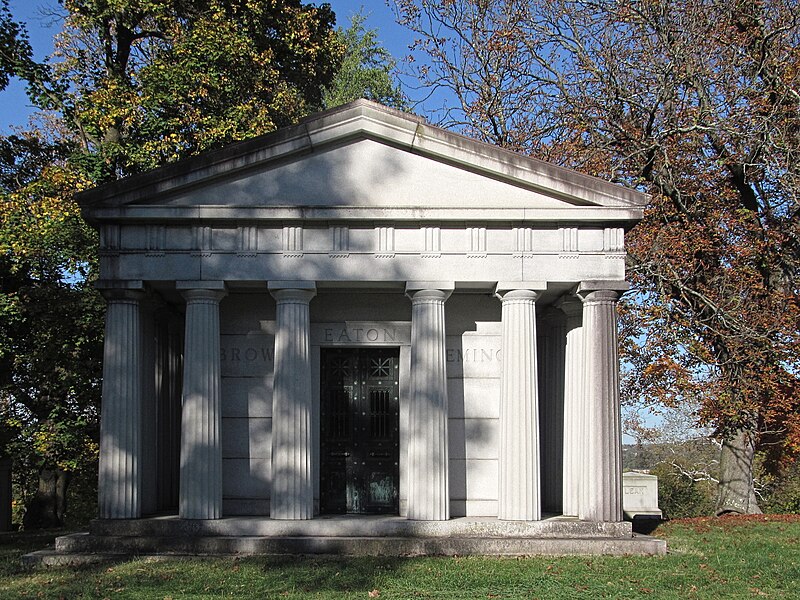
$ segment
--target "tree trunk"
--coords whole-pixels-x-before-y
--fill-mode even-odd
[[[734,434],[723,438],[720,460],[720,474],[716,514],[720,515],[729,513],[750,514],[761,514],[758,504],[753,485],[753,462],[755,451],[755,446],[752,437],[747,430],[737,430]]]
[[[58,469],[50,469],[46,468],[39,472],[39,486],[36,494],[26,507],[26,511],[23,520],[23,526],[27,530],[59,527],[63,525],[67,506],[67,491],[71,476],[68,472]]]
[[[0,532],[10,531],[13,529],[12,520],[12,468],[13,464],[11,459],[0,456]]]

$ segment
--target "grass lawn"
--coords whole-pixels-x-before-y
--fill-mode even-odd
[[[83,568],[44,568],[26,572],[19,564],[19,555],[51,544],[55,534],[0,534],[0,599],[11,598],[144,598],[151,599],[218,598],[402,598],[495,599],[518,598],[800,598],[800,515],[678,520],[660,526],[653,534],[669,541],[669,554],[663,557],[397,558],[291,557],[261,557],[210,559],[135,559],[116,564]]]

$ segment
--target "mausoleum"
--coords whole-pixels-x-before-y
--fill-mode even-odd
[[[312,522],[338,515],[386,515],[393,522],[515,522],[533,523],[549,519],[613,527],[623,520],[618,365],[615,304],[626,288],[624,232],[641,219],[646,195],[428,125],[424,119],[363,100],[312,116],[296,125],[81,194],[85,217],[101,232],[100,289],[108,302],[102,406],[99,487],[100,524],[155,516],[175,522]]]

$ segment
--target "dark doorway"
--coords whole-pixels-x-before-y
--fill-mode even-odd
[[[399,464],[399,350],[395,348],[336,348],[321,350],[321,429],[320,508],[322,513],[347,514],[398,514]]]

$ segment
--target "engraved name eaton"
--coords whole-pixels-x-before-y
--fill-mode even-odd
[[[397,330],[388,328],[370,328],[352,327],[350,328],[326,327],[323,333],[323,342],[335,342],[339,343],[344,342],[384,342],[389,343],[397,341]]]

